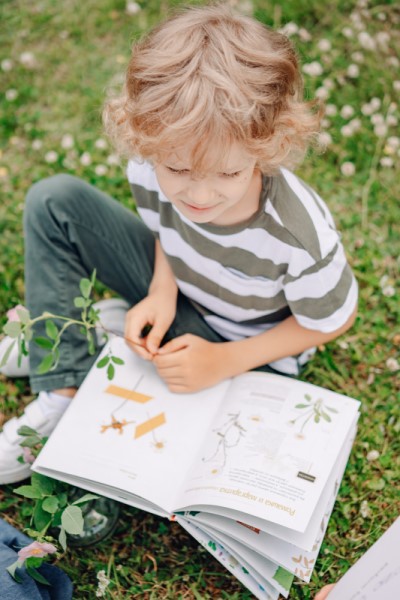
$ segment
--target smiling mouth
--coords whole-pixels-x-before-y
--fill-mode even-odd
[[[209,210],[212,208],[213,208],[213,206],[205,207],[199,207],[185,203],[186,206],[192,210],[197,212],[201,212]]]

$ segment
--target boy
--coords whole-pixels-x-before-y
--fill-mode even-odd
[[[232,14],[226,6],[187,9],[159,26],[134,47],[123,94],[105,107],[105,126],[118,147],[130,157],[127,173],[142,221],[101,192],[73,177],[60,175],[38,183],[29,191],[25,213],[27,305],[33,316],[47,311],[72,316],[78,312],[72,303],[81,278],[97,269],[99,279],[130,302],[124,332],[134,351],[153,363],[172,392],[193,392],[250,369],[274,370],[296,376],[316,346],[337,337],[351,326],[356,315],[357,287],[327,207],[315,192],[285,168],[297,164],[318,130],[319,118],[302,99],[301,78],[295,53],[287,39],[249,18]],[[64,339],[58,369],[41,376],[34,372],[41,359],[40,349],[31,347],[31,389],[40,394],[21,418],[10,421],[0,438],[0,483],[15,481],[28,474],[28,468],[15,462],[19,451],[16,430],[24,422],[48,435],[92,364],[83,336],[70,328]],[[152,328],[145,338],[141,334],[148,325]]]

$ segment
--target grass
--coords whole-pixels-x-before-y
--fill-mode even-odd
[[[329,89],[327,103],[337,107],[337,113],[326,116],[325,130],[332,137],[324,154],[312,153],[298,173],[319,191],[332,211],[360,286],[360,307],[356,325],[344,337],[322,348],[303,375],[308,381],[360,398],[362,407],[358,433],[311,584],[295,583],[289,598],[309,600],[321,585],[337,579],[386,529],[398,514],[399,500],[395,486],[399,473],[399,378],[396,369],[400,340],[398,291],[395,287],[399,264],[399,156],[396,120],[400,117],[397,104],[400,42],[400,12],[394,1],[356,3],[351,0],[333,0],[328,9],[319,0],[288,0],[283,4],[270,0],[253,1],[254,16],[275,28],[291,22],[304,29],[291,35],[304,64],[316,61],[323,66],[323,73],[316,77],[305,75],[306,94],[310,97],[321,87]],[[0,109],[0,181],[2,196],[0,211],[0,312],[4,324],[6,310],[23,299],[24,292],[22,218],[25,192],[34,181],[60,171],[73,173],[95,184],[129,206],[134,207],[124,175],[109,145],[102,147],[101,108],[106,90],[118,87],[128,59],[131,41],[181,2],[146,0],[137,16],[126,15],[124,0],[7,1],[1,2],[0,17],[2,23],[0,60],[10,59],[12,63],[3,63]],[[251,598],[250,594],[175,524],[124,506],[116,535],[94,548],[70,553],[62,559],[62,566],[75,582],[75,599],[95,597],[97,571],[104,569],[112,581],[104,596],[108,598],[178,599]],[[14,414],[20,414],[31,398],[26,380],[8,380],[0,375],[0,424]],[[29,522],[30,504],[12,493],[13,485],[0,489],[0,507],[3,517],[21,529]],[[365,105],[374,97],[381,101],[372,122]],[[342,128],[355,118],[361,120],[349,136]],[[342,174],[343,163],[352,163],[356,171],[350,177]],[[73,135],[73,148],[61,147],[64,134]],[[347,71],[350,64],[357,64],[360,75],[351,78]],[[340,115],[345,104],[354,108],[352,117]],[[369,39],[360,31],[367,32],[376,46],[372,51],[365,48]],[[91,164],[81,164],[82,153],[90,153]],[[331,50],[321,50],[321,39],[330,41]],[[386,124],[388,131],[379,131],[379,122]]]

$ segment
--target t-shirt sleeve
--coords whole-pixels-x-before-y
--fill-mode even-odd
[[[344,325],[353,312],[357,304],[358,296],[358,286],[347,260],[339,236],[337,236],[336,242],[330,251],[322,258],[309,266],[296,276],[286,275],[284,282],[284,292],[291,311],[300,325],[306,328],[327,333],[334,331]]]

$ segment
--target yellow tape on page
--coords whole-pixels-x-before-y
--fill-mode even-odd
[[[136,427],[135,431],[134,440],[146,434],[160,426],[166,423],[165,413],[160,413],[160,414],[142,423]]]
[[[129,390],[125,388],[117,386],[118,385],[110,384],[105,391],[107,393],[118,396],[125,399],[143,404],[148,402],[153,397],[138,392],[133,390]]]

